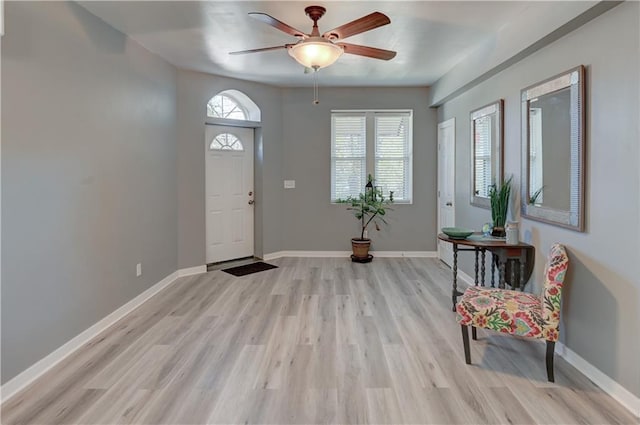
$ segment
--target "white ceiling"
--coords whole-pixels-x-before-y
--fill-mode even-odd
[[[490,2],[420,1],[416,2],[398,1],[375,2],[361,1],[308,1],[175,1],[84,1],[79,3],[92,13],[176,66],[181,68],[283,86],[307,86],[312,84],[312,77],[288,55],[285,49],[246,55],[229,56],[230,51],[282,45],[296,41],[296,39],[248,16],[251,11],[263,12],[309,34],[313,22],[304,14],[304,7],[315,4],[326,7],[327,12],[318,23],[321,33],[378,10],[390,17],[392,24],[346,39],[348,43],[360,44],[397,51],[397,56],[389,62],[345,54],[333,65],[320,71],[318,75],[322,85],[343,86],[422,86],[431,85],[475,50],[488,45],[498,38],[500,31],[514,21],[523,21],[534,27],[538,20],[527,20],[525,15],[540,16],[554,12],[555,2],[496,1]],[[514,30],[527,32],[527,28],[520,27]]]

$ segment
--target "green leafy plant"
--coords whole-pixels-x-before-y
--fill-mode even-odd
[[[352,212],[356,219],[360,220],[361,226],[361,231],[360,240],[364,240],[364,234],[370,224],[373,224],[378,232],[380,229],[380,223],[388,224],[385,218],[387,211],[391,210],[390,205],[394,203],[393,196],[393,192],[390,191],[389,198],[385,198],[380,188],[373,186],[373,178],[369,173],[367,185],[365,189],[365,193],[361,193],[356,197],[351,196],[345,199],[337,199],[336,203],[346,204],[350,206],[346,209]]]
[[[529,199],[529,204],[532,205],[536,204],[538,199],[542,193],[543,189],[544,189],[544,185],[541,187],[532,194]]]
[[[503,183],[502,186],[498,189],[495,184],[491,185],[489,189],[489,195],[491,207],[491,211],[494,227],[504,227],[506,221],[511,189],[512,176]]]

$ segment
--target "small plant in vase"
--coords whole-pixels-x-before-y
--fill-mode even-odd
[[[493,230],[492,235],[498,237],[505,237],[505,226],[510,197],[512,177],[508,178],[498,190],[495,184],[490,186],[489,190],[489,194],[493,224]]]
[[[360,221],[361,232],[360,237],[352,238],[352,260],[358,262],[369,262],[373,258],[369,253],[371,239],[367,237],[367,232],[369,225],[373,224],[379,232],[381,223],[387,224],[385,217],[388,210],[391,210],[390,205],[394,202],[393,197],[393,192],[390,192],[389,198],[385,198],[380,188],[373,185],[373,179],[371,175],[368,175],[368,181],[365,187],[365,192],[360,194],[356,197],[351,196],[345,199],[339,199],[335,202],[350,205],[347,209],[352,212],[356,219]]]

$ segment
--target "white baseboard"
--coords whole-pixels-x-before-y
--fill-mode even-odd
[[[557,342],[555,352],[582,373],[605,392],[630,411],[635,416],[640,417],[640,397],[636,396],[617,382],[602,372],[586,360],[560,342]]]
[[[10,380],[0,387],[0,399],[2,403],[6,401],[35,380],[44,374],[75,351],[80,348],[96,336],[142,304],[160,291],[173,283],[180,277],[206,272],[206,266],[199,266],[186,269],[182,269],[172,273],[125,304],[105,317],[46,356]]]
[[[348,258],[353,253],[350,251],[301,251],[293,250],[291,251],[280,251],[263,255],[265,261],[267,261],[284,257],[295,257],[318,258]],[[374,257],[387,258],[407,257],[418,258],[433,258],[437,257],[437,252],[433,251],[371,251],[371,253]]]
[[[205,273],[207,272],[207,268],[206,264],[201,266],[197,266],[188,268],[180,269],[177,272],[177,277],[183,277],[188,276]]]
[[[463,283],[467,285],[468,286],[475,286],[474,278],[459,269],[458,268],[457,274],[459,283]]]
[[[437,258],[437,251],[371,251],[372,255],[382,258],[399,258],[403,257],[408,258]]]
[[[263,259],[267,261],[279,258],[288,257],[303,257],[326,258],[340,258],[347,257],[351,255],[351,251],[280,251],[272,253],[265,254]]]

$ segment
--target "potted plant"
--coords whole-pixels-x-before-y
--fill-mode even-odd
[[[493,224],[493,229],[492,236],[505,237],[505,225],[509,203],[512,176],[505,181],[499,189],[497,188],[495,184],[491,185],[489,189],[489,194]]]
[[[356,197],[351,196],[343,200],[339,199],[335,202],[350,205],[347,209],[352,212],[356,219],[360,221],[361,232],[360,237],[352,238],[352,260],[358,262],[369,262],[373,258],[369,253],[371,240],[368,236],[368,225],[373,224],[379,232],[381,223],[387,224],[385,218],[387,210],[391,210],[390,205],[394,202],[393,197],[393,192],[390,192],[389,198],[385,198],[380,187],[374,187],[372,177],[369,173],[368,178],[368,182],[365,188],[365,192],[360,194]]]

